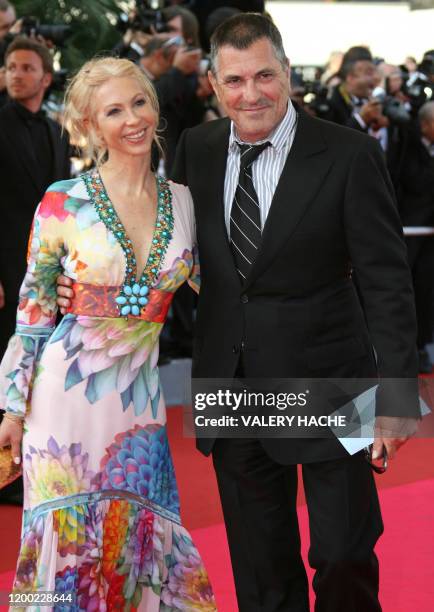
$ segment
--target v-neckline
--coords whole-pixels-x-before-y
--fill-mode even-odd
[[[147,267],[152,248],[152,245],[156,237],[157,228],[157,224],[162,222],[159,216],[163,213],[159,211],[159,184],[158,177],[155,176],[157,192],[157,198],[156,213],[154,218],[152,235],[144,264],[139,277],[138,274],[139,270],[137,266],[137,258],[133,243],[130,238],[124,224],[121,219],[109,195],[103,179],[98,169],[94,169],[96,179],[102,186],[102,192],[105,196],[105,199],[112,212],[115,228],[118,228],[116,232],[116,238],[123,238],[118,234],[120,233],[124,236],[129,250],[125,253],[127,261],[127,271],[132,270],[131,275],[134,283],[140,283]]]
[[[149,290],[154,283],[159,272],[173,232],[173,221],[172,194],[167,181],[160,176],[156,175],[157,189],[157,207],[150,247],[144,267],[139,278],[137,278],[137,262],[132,243],[120,218],[114,206],[109,197],[103,181],[98,169],[96,168],[82,175],[90,198],[95,206],[98,216],[120,245],[124,253],[126,261],[124,284],[123,288],[137,286],[147,286]]]

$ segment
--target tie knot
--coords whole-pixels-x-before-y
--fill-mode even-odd
[[[239,144],[240,154],[240,170],[245,170],[250,167],[263,151],[264,149],[268,147],[271,143],[267,141],[267,142],[257,145]]]

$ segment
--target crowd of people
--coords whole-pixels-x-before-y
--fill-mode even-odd
[[[85,64],[67,86],[63,130],[43,109],[54,74],[52,54],[46,41],[20,35],[11,3],[0,0],[0,35],[5,41],[0,86],[4,91],[0,113],[0,173],[5,201],[0,249],[2,382],[9,380],[0,440],[11,443],[14,456],[20,461],[22,440],[28,486],[25,499],[26,520],[14,588],[28,591],[35,582],[57,592],[73,584],[83,610],[115,605],[115,600],[144,610],[173,609],[216,610],[213,593],[197,550],[182,525],[156,369],[162,325],[171,311],[170,323],[161,337],[162,359],[193,354],[193,374],[198,377],[307,377],[314,371],[328,377],[390,377],[409,380],[432,368],[426,349],[432,335],[433,237],[409,235],[405,251],[400,228],[434,226],[434,51],[428,51],[418,65],[407,60],[400,68],[375,59],[367,47],[354,47],[342,54],[338,65],[324,68],[310,92],[297,71],[290,72],[279,32],[269,18],[224,5],[209,14],[201,32],[196,14],[183,6],[170,6],[146,28],[141,12],[130,13],[123,38],[110,54]],[[365,611],[378,612],[378,564],[373,549],[383,527],[371,470],[363,454],[347,456],[336,440],[279,441],[199,440],[199,449],[213,457],[225,517],[240,610],[308,609],[307,579],[301,559],[296,513],[297,463],[302,463],[311,521],[311,556],[318,607],[335,612],[351,609],[348,602],[361,601]],[[412,389],[401,412],[382,405],[378,415],[418,419],[418,394]],[[386,449],[391,456],[408,435],[377,435],[373,458]],[[193,351],[194,295],[184,281],[197,289],[198,245],[203,272]],[[361,539],[356,543],[339,527],[348,521],[341,499],[344,492]],[[412,345],[415,328],[409,262],[412,273],[418,322],[419,367]],[[98,557],[99,538],[114,549],[111,565]],[[319,335],[306,364],[301,358],[315,333]],[[321,527],[323,515],[336,517],[331,531]],[[58,303],[67,315],[60,320],[56,303],[56,282],[60,283]],[[106,526],[112,520],[116,541],[110,542]],[[26,242],[33,220],[33,231],[25,263]],[[346,490],[348,481],[359,483],[357,490]],[[72,534],[64,525],[79,524]]]

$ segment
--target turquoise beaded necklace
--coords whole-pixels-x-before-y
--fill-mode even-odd
[[[116,301],[121,316],[139,316],[142,310],[148,302],[148,294],[158,275],[173,232],[173,219],[172,194],[167,181],[160,176],[156,176],[158,197],[156,221],[149,254],[144,269],[138,282],[136,281],[137,275],[137,266],[132,244],[119,217],[109,198],[98,170],[94,169],[82,175],[89,196],[101,220],[119,243],[124,253],[126,260],[126,268],[124,282]]]

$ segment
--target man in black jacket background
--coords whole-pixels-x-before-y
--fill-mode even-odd
[[[417,226],[434,227],[434,100],[426,103],[419,109],[417,126],[411,133],[405,153],[401,171],[398,202],[403,225],[411,227]],[[406,240],[408,249],[408,256],[413,278],[418,326],[419,367],[422,373],[431,373],[432,365],[425,346],[432,341],[433,318],[432,313],[432,298],[434,283],[434,236],[408,236]]]
[[[60,126],[45,115],[41,108],[45,92],[51,83],[53,70],[51,54],[47,48],[28,38],[16,38],[7,49],[5,58],[7,90],[11,101],[0,110],[0,172],[2,221],[0,238],[0,281],[3,288],[4,303],[0,311],[0,354],[4,352],[9,338],[14,331],[19,287],[25,272],[25,258],[26,246],[35,209],[47,187],[56,180],[70,178],[69,146],[66,134],[62,135]]]
[[[1,187],[0,212],[2,219],[0,234],[0,355],[4,353],[10,337],[14,333],[19,289],[26,270],[26,247],[36,206],[49,185],[55,181],[70,178],[69,142],[66,134],[62,134],[60,126],[45,115],[41,108],[44,95],[52,80],[53,68],[52,58],[48,49],[34,40],[26,38],[15,38],[5,53],[6,85],[10,100],[0,111],[0,183]],[[1,491],[1,501],[21,502],[21,479]]]

